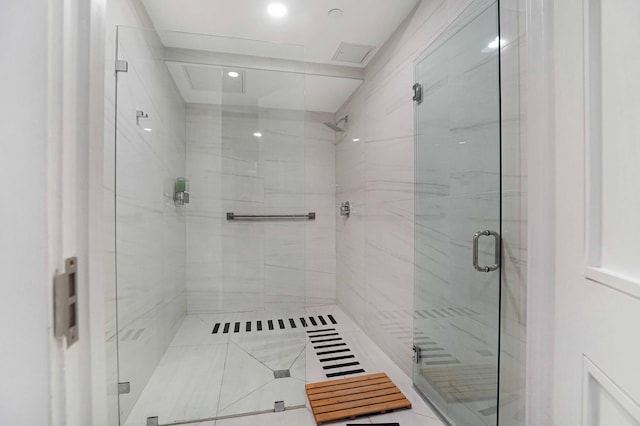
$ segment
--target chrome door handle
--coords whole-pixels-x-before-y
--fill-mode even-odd
[[[473,265],[476,270],[480,272],[489,272],[497,270],[500,266],[500,235],[496,232],[488,230],[484,230],[475,233],[473,239]],[[478,266],[478,241],[481,236],[493,236],[495,240],[495,264],[492,266]]]

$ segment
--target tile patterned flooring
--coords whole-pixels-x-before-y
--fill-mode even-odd
[[[413,388],[411,379],[376,346],[353,321],[336,306],[310,308],[294,318],[314,316],[331,314],[338,323],[325,325],[308,323],[308,328],[301,327],[291,328],[288,319],[273,313],[251,313],[216,315],[188,315],[126,421],[124,426],[144,426],[148,416],[158,416],[161,425],[198,419],[219,419],[206,421],[195,421],[190,425],[213,426],[254,426],[269,425],[296,426],[315,425],[304,390],[305,383],[329,380],[326,373],[344,372],[362,368],[365,372],[345,376],[384,372],[390,377],[413,404],[413,409],[360,418],[354,421],[331,423],[337,426],[353,423],[361,424],[399,422],[404,426],[438,426],[443,424]],[[337,367],[328,370],[322,367],[340,365],[344,360],[321,362],[307,330],[334,328],[360,365]],[[241,414],[271,410],[275,400],[284,400],[288,410],[278,413],[271,412],[241,417],[233,417]],[[289,370],[291,377],[274,379],[275,370]],[[274,330],[268,330],[265,322],[271,318],[275,325]],[[263,320],[263,331],[256,331],[256,320]],[[231,322],[229,333],[221,333],[225,322]],[[216,334],[212,333],[216,323],[223,323]],[[234,332],[234,322],[241,322],[239,332]],[[280,329],[278,320],[283,319],[287,329]],[[253,321],[250,333],[246,327],[246,321]]]

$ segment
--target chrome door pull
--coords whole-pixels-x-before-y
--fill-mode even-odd
[[[500,235],[496,232],[488,230],[484,230],[475,233],[473,239],[473,265],[476,270],[480,272],[489,272],[497,270],[500,266]],[[492,266],[479,266],[478,261],[478,241],[481,236],[493,236],[495,240],[495,264]]]

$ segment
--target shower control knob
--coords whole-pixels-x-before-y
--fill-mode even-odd
[[[342,202],[340,206],[340,215],[343,216],[349,217],[351,212],[351,207],[349,202],[347,201],[343,202]]]

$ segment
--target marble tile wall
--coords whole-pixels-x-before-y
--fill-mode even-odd
[[[116,96],[115,75],[113,68],[115,57],[115,25],[126,25],[145,28],[152,27],[139,1],[117,0],[109,2],[107,13],[107,47],[105,93],[105,127],[104,202],[106,242],[105,253],[105,283],[108,392],[108,425],[118,425],[118,407],[117,386],[119,361],[119,380],[131,382],[131,393],[120,398],[120,408],[123,419],[127,416],[173,337],[186,313],[186,283],[185,223],[184,208],[175,206],[173,199],[174,178],[185,175],[185,105],[160,57],[161,45],[154,31],[122,29],[119,35],[119,57],[129,60],[129,72],[118,74],[118,126],[115,130]],[[136,124],[136,109],[142,109],[150,117]],[[117,263],[117,289],[116,284],[116,259]],[[116,293],[118,298],[116,318]]]
[[[336,164],[335,133],[322,123],[333,120],[332,114],[315,112],[305,112],[305,212],[315,211],[317,215],[315,222],[307,222],[305,229],[305,302],[306,307],[336,304],[336,196]]]
[[[335,220],[334,211],[335,177],[333,132],[321,123],[332,118],[329,114],[249,108],[189,105],[187,109],[187,175],[191,181],[192,196],[187,215],[187,293],[189,313],[213,313],[258,310],[285,311],[302,307],[335,303]],[[308,222],[227,222],[227,211],[239,214],[285,214],[315,211],[318,219]],[[262,133],[261,139],[252,136],[257,130]]]
[[[411,86],[414,82],[414,60],[471,2],[459,1],[422,1],[389,39],[365,70],[365,82],[337,113],[337,117],[349,114],[348,130],[338,138],[336,149],[336,202],[350,201],[354,211],[349,219],[337,216],[336,234],[337,260],[337,302],[409,376],[412,370],[411,347],[402,339],[413,334],[414,276],[414,118]],[[502,54],[503,82],[503,236],[504,244],[502,330],[503,368],[501,372],[501,416],[507,424],[521,424],[524,418],[524,389],[526,313],[526,182],[524,129],[526,118],[522,107],[523,91],[522,78],[525,68],[522,58],[524,19],[523,1],[518,0],[503,2],[501,13],[503,36],[507,42]]]
[[[337,202],[350,201],[355,207],[349,219],[339,218],[337,228],[337,287],[338,303],[409,376],[412,370],[412,347],[403,342],[402,336],[413,334],[414,234],[414,131],[412,89],[414,81],[414,60],[469,2],[467,1],[422,1],[394,33],[366,68],[364,83],[338,112],[337,116],[349,114],[350,120],[347,130],[338,140],[336,151]]]
[[[191,197],[187,212],[187,300],[189,312],[207,311],[221,309],[217,295],[220,290],[222,263],[222,224],[223,216],[221,200],[222,196],[222,146],[221,107],[216,105],[187,104],[187,157],[186,174],[191,184]]]

